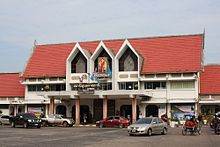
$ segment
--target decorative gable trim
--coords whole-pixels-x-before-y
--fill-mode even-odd
[[[91,66],[91,70],[94,69],[94,62],[95,60],[101,52],[102,51],[101,48],[103,48],[108,54],[111,58],[112,60],[112,67],[114,64],[113,60],[114,62],[113,58],[114,60],[114,55],[106,46],[103,41],[100,41],[100,42],[93,54],[90,59]],[[91,72],[93,72],[92,70]]]
[[[91,57],[92,60],[95,60],[101,51],[100,49],[102,48],[109,54],[112,59],[114,58],[114,56],[112,52],[107,48],[103,41],[100,41],[100,42],[95,51]]]

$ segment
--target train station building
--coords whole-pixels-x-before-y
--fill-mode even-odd
[[[194,34],[190,35],[185,35],[120,39],[65,43],[37,45],[39,44],[34,44],[32,53],[22,74],[22,79],[21,84],[25,86],[24,105],[26,111],[30,111],[47,114],[54,113],[58,113],[75,119],[77,125],[80,123],[83,114],[87,115],[90,122],[94,122],[110,115],[120,115],[130,119],[134,122],[138,118],[140,113],[145,116],[159,116],[166,113],[171,118],[173,113],[184,112],[197,112],[199,103],[199,85],[200,73],[203,69],[204,34]]]

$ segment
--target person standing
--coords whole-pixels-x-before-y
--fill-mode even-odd
[[[203,124],[203,117],[201,113],[200,112],[197,119],[199,124],[199,125],[200,130]]]
[[[141,112],[139,114],[139,119],[142,118],[143,118],[143,116]]]

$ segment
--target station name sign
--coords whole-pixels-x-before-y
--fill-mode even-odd
[[[73,84],[72,87],[72,89],[85,89],[92,88],[96,89],[100,87],[101,86],[97,83],[76,83],[78,84]]]
[[[78,84],[73,84],[72,86],[72,90],[77,90],[77,93],[80,94],[94,94],[94,91],[100,87],[101,86],[97,83],[76,83]]]

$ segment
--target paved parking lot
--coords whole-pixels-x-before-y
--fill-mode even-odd
[[[31,128],[27,129],[21,128],[12,128],[9,126],[0,126],[0,147],[7,147],[11,146],[20,147],[62,147],[60,146],[69,147],[130,147],[160,147],[158,146],[167,147],[220,147],[220,135],[215,135],[210,128],[203,128],[201,135],[191,136],[192,135],[182,136],[181,132],[181,128],[170,128],[167,135],[154,135],[150,137],[146,136],[128,136],[126,129],[112,128],[107,128],[85,127],[73,127],[69,128],[57,127],[42,127],[41,129]]]

